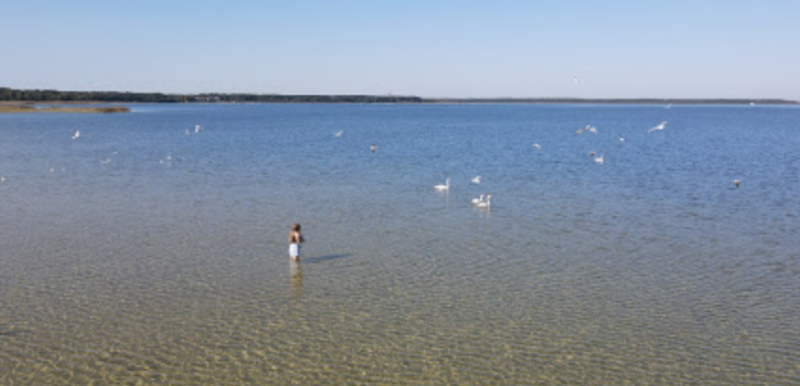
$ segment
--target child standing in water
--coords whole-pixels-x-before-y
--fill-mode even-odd
[[[289,236],[289,240],[290,244],[289,251],[291,261],[298,262],[300,258],[300,243],[304,242],[304,239],[300,232],[301,228],[300,224],[294,223],[290,232]]]

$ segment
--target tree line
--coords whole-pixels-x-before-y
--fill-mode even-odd
[[[92,91],[23,90],[0,87],[0,101],[53,102],[104,102],[149,103],[418,103],[423,102],[422,98],[413,96],[369,95],[290,95],[268,94],[246,94],[242,93],[230,94],[217,93],[203,94],[174,94]]]

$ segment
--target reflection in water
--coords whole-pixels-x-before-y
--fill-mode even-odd
[[[294,261],[290,261],[290,273],[292,292],[296,295],[300,295],[302,290],[302,269],[300,263]]]

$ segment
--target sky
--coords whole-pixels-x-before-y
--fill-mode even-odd
[[[411,0],[269,1],[142,0],[132,1],[1,0],[0,7],[0,87],[86,91],[90,90],[177,93],[205,93],[414,95],[424,97],[490,98],[499,97],[662,98],[781,98],[800,101],[800,0],[738,1],[679,0],[665,1],[534,1]]]

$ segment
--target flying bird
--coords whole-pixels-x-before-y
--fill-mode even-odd
[[[596,127],[590,126],[592,125],[587,125],[587,126],[575,132],[575,135],[579,135],[582,134],[587,131],[597,134],[598,133]]]
[[[667,121],[663,121],[665,122],[662,122],[658,125],[648,130],[648,133],[651,133],[655,131],[664,130],[667,123]]]

